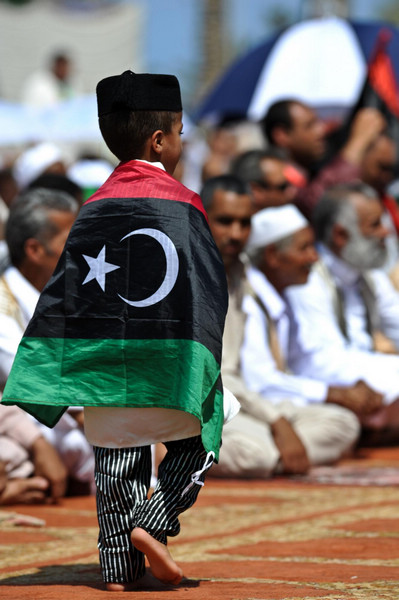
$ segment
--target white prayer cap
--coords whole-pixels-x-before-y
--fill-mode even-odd
[[[251,233],[245,249],[249,252],[262,248],[268,245],[279,241],[287,237],[308,226],[309,223],[299,210],[293,204],[288,204],[283,206],[272,208],[267,208],[255,213],[251,220]]]
[[[47,142],[37,144],[33,147],[29,148],[20,155],[15,162],[13,169],[13,174],[19,189],[23,189],[44,172],[53,164],[59,162],[64,162],[64,158],[60,149],[54,144]]]
[[[76,162],[68,169],[67,174],[69,178],[82,188],[94,188],[98,189],[106,180],[114,170],[112,165],[107,161],[100,159],[83,159]]]

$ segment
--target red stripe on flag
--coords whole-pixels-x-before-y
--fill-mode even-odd
[[[186,203],[191,205],[202,213],[207,221],[208,218],[199,195],[184,186],[170,175],[161,169],[148,163],[135,160],[119,164],[111,175],[98,191],[93,194],[84,204],[103,199],[114,198],[159,198]]]

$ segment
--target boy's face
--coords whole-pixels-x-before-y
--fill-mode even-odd
[[[183,129],[182,116],[182,112],[177,114],[172,126],[171,132],[164,135],[164,144],[162,152],[162,158],[161,160],[167,172],[172,176],[178,163],[182,152],[182,145],[181,134]]]

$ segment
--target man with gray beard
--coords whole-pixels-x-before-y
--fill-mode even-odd
[[[306,285],[293,287],[286,291],[286,296],[291,308],[293,319],[297,326],[296,347],[289,356],[289,365],[294,373],[313,377],[331,385],[351,385],[359,380],[366,382],[371,388],[383,395],[384,407],[370,416],[358,415],[367,434],[365,438],[382,444],[399,442],[399,356],[395,354],[384,354],[375,350],[375,332],[380,331],[391,340],[396,350],[399,350],[399,293],[394,289],[382,267],[386,260],[386,249],[385,240],[390,231],[382,224],[383,207],[375,191],[361,182],[332,187],[327,190],[314,211],[313,224],[318,242],[319,260],[314,267]]]

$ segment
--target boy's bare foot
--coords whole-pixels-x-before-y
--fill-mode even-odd
[[[116,592],[121,592],[128,591],[132,589],[132,584],[130,583],[106,583],[106,589],[107,591]]]
[[[131,537],[133,545],[139,550],[145,554],[149,562],[153,574],[156,578],[165,583],[176,585],[180,583],[183,577],[183,572],[178,566],[172,558],[166,546],[154,538],[142,528],[137,527],[133,529]]]
[[[106,583],[106,590],[111,592],[144,591],[150,591],[159,590],[163,591],[171,589],[171,584],[161,582],[159,579],[155,578],[151,572],[147,568],[145,575],[141,578],[133,582],[125,583]]]

